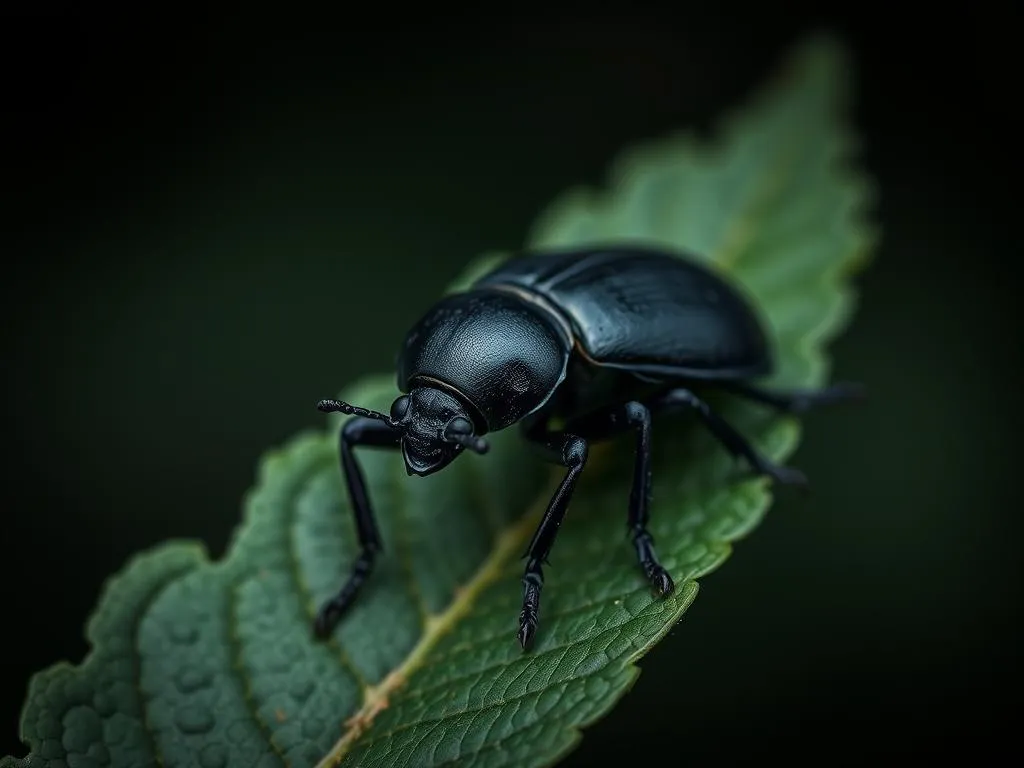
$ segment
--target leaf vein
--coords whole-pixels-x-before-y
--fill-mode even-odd
[[[159,766],[163,766],[164,762],[157,738],[156,733],[152,730],[148,715],[149,709],[148,702],[142,686],[142,658],[138,644],[141,625],[150,609],[166,588],[180,576],[193,569],[184,569],[153,590],[146,599],[132,622],[133,647],[133,679],[134,687],[139,697],[140,713],[145,735],[155,761]]]
[[[509,665],[517,660],[502,659],[472,672],[441,680],[428,686],[416,688],[402,696],[401,701],[405,703],[427,695],[439,689],[460,684],[476,676]],[[431,657],[430,662],[435,665],[447,663],[467,653],[479,650],[492,643],[511,641],[510,633],[503,633],[499,635],[490,635],[478,642],[455,646],[459,651]],[[585,612],[606,601],[597,600],[551,615],[547,621],[561,619]],[[632,614],[625,609],[628,616],[623,622],[608,626],[602,632],[620,629],[643,614]],[[565,644],[553,646],[529,658],[538,658],[551,651],[571,646],[578,641],[572,640]],[[646,589],[638,589],[623,598],[637,594]]]
[[[238,624],[235,620],[236,616],[238,581],[229,585],[225,609],[226,638],[232,662],[231,666],[242,689],[242,699],[247,710],[273,752],[280,758],[283,763],[287,764],[286,755],[275,741],[274,734],[269,725],[259,713],[252,688],[251,680],[244,670],[242,643],[238,630]]]
[[[477,746],[465,752],[461,751],[456,757],[437,764],[438,768],[442,766],[460,764],[465,758],[476,755],[480,755],[489,751],[507,751],[504,746],[509,741],[525,732],[540,726],[538,730],[542,730],[547,724],[544,720],[538,720],[525,726],[515,726],[508,733],[493,740],[486,738]],[[492,731],[497,721],[496,719],[488,729],[488,736]]]
[[[524,701],[532,696],[539,696],[555,688],[566,687],[574,681],[585,679],[597,673],[591,673],[584,675],[567,677],[557,683],[551,684],[492,702],[447,713],[440,717],[421,720],[411,723],[405,723],[382,734],[377,735],[362,744],[366,747],[386,739],[393,740],[396,735],[421,726],[430,726],[429,730],[416,743],[417,748],[429,734],[448,721],[468,714],[473,715],[511,704],[521,706]]]
[[[533,693],[542,693],[559,685],[599,673],[604,667],[600,667],[588,674],[579,676],[571,675],[557,683],[550,682],[555,672],[573,647],[587,645],[592,651],[598,639],[610,633],[618,633],[628,624],[641,616],[634,616],[627,621],[598,633],[584,640],[575,640],[549,648],[542,652],[531,656],[530,661],[560,653],[558,660],[550,665],[551,671],[548,680],[537,688],[530,690],[528,682],[524,693],[509,697],[503,697],[490,704],[477,707],[468,707],[450,712],[436,718],[428,718],[404,723],[383,733],[375,734],[361,744],[367,748],[371,745],[396,734],[423,725],[444,722],[467,713],[482,711],[513,701],[517,701]],[[534,677],[531,677],[530,682],[540,673],[535,663],[527,663],[505,688],[506,692],[526,671],[533,671]],[[507,661],[498,666],[508,666]],[[612,660],[605,649],[604,653]]]

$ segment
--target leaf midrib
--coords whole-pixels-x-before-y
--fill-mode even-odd
[[[545,489],[516,521],[499,532],[491,551],[471,577],[455,595],[453,600],[439,613],[426,616],[423,633],[415,645],[399,665],[392,669],[380,683],[365,689],[363,703],[349,721],[353,723],[316,766],[323,768],[339,764],[369,727],[358,727],[361,719],[372,719],[389,696],[400,688],[416,670],[420,668],[441,639],[463,618],[470,612],[482,592],[502,577],[507,562],[518,555],[521,548],[531,535],[553,491],[548,482]]]

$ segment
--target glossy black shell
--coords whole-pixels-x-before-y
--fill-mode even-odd
[[[420,379],[435,380],[462,394],[476,412],[477,427],[497,431],[543,407],[568,374],[572,357],[593,369],[615,369],[647,382],[688,380],[715,381],[750,378],[768,373],[773,368],[767,339],[754,311],[741,294],[707,267],[687,257],[638,246],[620,246],[524,255],[509,260],[476,282],[469,292],[449,296],[433,307],[409,332],[399,358],[398,385],[406,393]]]
[[[597,364],[652,375],[717,380],[750,377],[765,373],[772,367],[767,340],[755,313],[737,290],[697,261],[641,247],[618,247],[514,258],[478,281],[477,286],[513,286],[540,296],[569,320],[576,339],[584,354]]]

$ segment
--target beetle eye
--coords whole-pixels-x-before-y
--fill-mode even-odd
[[[404,395],[395,400],[391,407],[390,414],[392,419],[398,420],[404,417],[408,411],[409,407],[410,399],[409,395]]]
[[[473,427],[470,421],[462,417],[455,417],[449,424],[446,431],[450,434],[471,434],[473,431]]]

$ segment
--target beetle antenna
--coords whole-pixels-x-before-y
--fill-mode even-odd
[[[339,400],[331,399],[323,399],[318,402],[317,409],[323,412],[339,412],[348,415],[354,415],[367,418],[375,419],[386,423],[393,428],[400,429],[399,423],[388,415],[375,411],[355,406]]]
[[[460,444],[465,448],[481,455],[486,454],[489,449],[489,444],[482,438],[469,434],[453,434],[444,437],[444,439],[450,442],[454,442]]]

